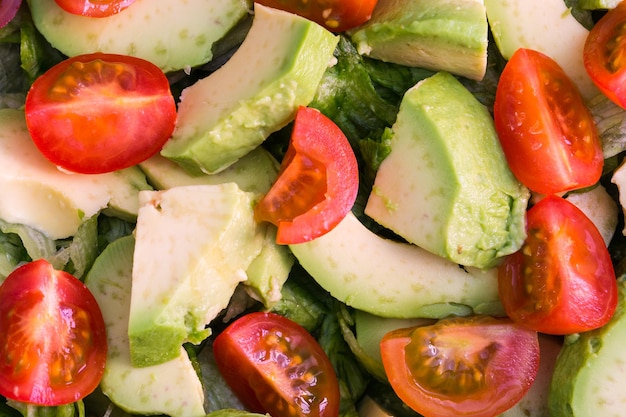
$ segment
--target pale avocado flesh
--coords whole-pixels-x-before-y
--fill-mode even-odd
[[[512,174],[503,153],[491,116],[483,105],[450,73],[440,72],[419,82],[405,93],[396,122],[392,127],[391,152],[381,164],[365,209],[367,215],[412,243],[461,265],[486,269],[496,265],[502,257],[518,250],[526,237],[525,218],[530,193]]]
[[[351,32],[351,38],[355,43],[360,53],[385,61],[439,71],[443,70],[472,79],[480,80],[484,76],[487,63],[488,26],[484,3],[479,0],[433,1],[429,0],[391,0],[378,3],[369,21]]]
[[[320,80],[331,62],[339,38],[315,23],[296,15],[255,4],[255,15],[249,33],[235,53],[220,69],[182,91],[178,111],[178,121],[172,137],[163,147],[160,154],[174,161],[193,174],[220,172],[261,144],[270,134],[283,128],[294,119],[298,107],[309,103],[313,98]]]

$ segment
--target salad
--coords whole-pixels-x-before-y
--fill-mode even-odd
[[[553,1],[547,9],[567,10],[569,36],[586,38],[583,61],[515,44],[495,22],[521,10],[544,7],[540,0],[509,8],[499,2],[468,1],[434,6],[422,1],[374,1],[191,0],[175,6],[145,1],[1,0],[0,11],[0,158],[8,174],[0,177],[4,203],[0,203],[0,389],[3,415],[22,416],[239,415],[303,416],[588,415],[619,410],[625,376],[620,367],[625,307],[623,205],[626,99],[621,90],[621,39],[614,32],[626,19],[626,6],[603,0]],[[418,35],[398,29],[424,11],[450,25],[429,29],[439,35],[422,43],[423,57],[405,51]],[[128,53],[94,50],[120,42]],[[220,13],[209,26],[203,16]],[[214,281],[199,283],[199,277],[209,274]],[[152,22],[159,30],[142,32]]]

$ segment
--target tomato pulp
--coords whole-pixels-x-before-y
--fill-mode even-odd
[[[339,410],[339,386],[332,364],[316,340],[303,328],[294,322],[282,316],[272,313],[255,312],[243,316],[235,321],[216,337],[213,346],[217,366],[227,382],[249,411],[284,417],[337,417]]]
[[[581,210],[565,199],[555,196],[550,196],[543,199],[527,212],[527,239],[520,251],[508,256],[498,270],[498,285],[500,298],[508,316],[523,325],[543,333],[561,335],[587,331],[604,325],[612,316],[616,308],[618,291],[615,274],[610,256],[600,232]]]
[[[282,162],[278,178],[270,190],[255,207],[255,216],[260,221],[268,221],[278,226],[276,242],[280,244],[293,244],[309,241],[326,233],[336,226],[352,208],[358,192],[359,176],[356,158],[348,140],[336,124],[316,109],[304,107],[300,107],[296,115],[294,127],[288,149]]]
[[[610,99],[622,108],[626,108],[626,36],[626,3],[620,2],[617,6],[608,10],[604,16],[596,23],[589,33],[583,49],[583,57],[585,68],[590,77],[597,87]]]
[[[494,417],[516,404],[530,388],[537,374],[540,354],[537,332],[527,329],[504,318],[498,319],[486,316],[446,318],[432,325],[394,330],[384,336],[380,345],[384,368],[393,389],[402,401],[415,411],[427,417]]]
[[[13,400],[39,405],[51,406],[71,403],[79,400],[94,391],[103,375],[107,352],[107,344],[105,326],[98,304],[92,294],[82,282],[67,272],[56,270],[46,260],[38,260],[26,264],[13,271],[0,286],[0,395]]]
[[[548,195],[586,187],[596,184],[601,176],[604,162],[601,144],[594,121],[577,88],[557,63],[546,55],[530,49],[518,49],[507,63],[501,75],[496,91],[494,106],[494,122],[504,152],[510,168],[519,181],[535,192]]]
[[[133,4],[136,0],[54,0],[61,8],[70,13],[83,16],[99,18],[111,16],[120,12]]]
[[[139,58],[122,55],[95,53],[69,58],[54,66],[35,81],[28,93],[25,104],[26,122],[34,143],[45,157],[58,166],[69,171],[88,174],[104,173],[133,166],[158,152],[172,134],[176,118],[176,105],[165,74],[152,63]]]
[[[367,22],[370,18],[378,0],[255,0],[255,2],[271,7],[283,10],[300,15],[321,25],[334,32],[342,32],[353,28]]]

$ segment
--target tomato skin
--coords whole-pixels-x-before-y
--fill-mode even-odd
[[[92,294],[82,282],[67,272],[56,270],[46,260],[35,260],[14,270],[0,286],[0,395],[13,400],[39,405],[52,406],[71,403],[79,400],[94,391],[102,377],[106,360],[107,346],[105,325],[98,305]]]
[[[232,323],[214,339],[213,349],[218,368],[229,385],[249,411],[284,417],[337,417],[339,410],[339,385],[330,361],[316,340],[303,328],[294,322],[282,316],[273,313],[255,312],[243,316]]]
[[[133,166],[158,152],[172,134],[176,119],[176,105],[165,74],[153,64],[140,58],[112,54],[94,53],[66,59],[53,67],[35,81],[28,92],[25,105],[26,122],[33,141],[44,156],[54,164],[66,170],[86,174],[95,174],[109,172]]]
[[[528,49],[518,49],[506,64],[497,86],[494,107],[494,122],[504,152],[511,170],[518,180],[535,192],[546,195],[560,193],[593,185],[600,179],[604,162],[601,144],[594,121],[577,88],[556,62],[540,52]]]
[[[432,325],[395,330],[386,334],[381,341],[381,351],[384,368],[393,389],[402,401],[415,411],[426,417],[494,417],[513,406],[525,395],[537,375],[540,351],[537,332],[522,327],[505,318],[496,318],[485,316],[445,318]]]
[[[316,109],[304,107],[300,107],[296,115],[294,127],[288,149],[282,162],[278,178],[270,190],[255,207],[255,215],[258,221],[268,221],[278,226],[276,242],[280,244],[294,244],[309,241],[326,233],[336,226],[352,208],[357,196],[359,184],[358,165],[353,151],[345,135],[331,120]]]
[[[16,15],[21,5],[21,0],[2,0],[0,3],[0,28],[2,28],[12,21]]]
[[[300,15],[321,25],[333,32],[342,32],[356,27],[366,22],[370,19],[378,0],[267,0],[255,0],[255,2],[270,7],[283,10]]]
[[[626,18],[626,3],[620,2],[613,8],[608,10],[596,23],[589,33],[583,48],[583,60],[586,71],[599,90],[620,107],[626,108],[626,67],[624,59],[626,44],[624,39]]]
[[[87,17],[99,18],[111,16],[120,12],[133,4],[136,0],[54,0],[61,8],[70,13]]]
[[[563,335],[587,331],[604,325],[612,316],[616,308],[618,291],[615,274],[610,256],[603,239],[596,227],[581,210],[565,199],[555,196],[549,196],[540,201],[528,211],[527,220],[528,237],[520,251],[508,256],[498,270],[498,285],[500,298],[508,316],[515,321],[530,328],[546,334]]]

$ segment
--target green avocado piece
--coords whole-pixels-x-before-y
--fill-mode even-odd
[[[272,133],[279,130],[293,120],[299,106],[308,104],[313,98],[324,73],[331,63],[338,38],[321,26],[300,16],[255,3],[255,12],[251,28],[241,45],[234,54],[221,68],[182,91],[178,111],[178,121],[172,137],[163,147],[161,155],[171,159],[193,174],[220,172],[258,146]]]
[[[624,347],[626,343],[626,281],[623,276],[618,279],[619,297],[618,306],[611,320],[601,328],[586,332],[567,336],[563,347],[557,359],[549,394],[549,410],[551,416],[568,417],[609,416],[620,416],[624,414],[624,404],[626,404],[626,392],[623,387],[626,380],[626,360],[624,356]]]
[[[438,71],[446,71],[475,80],[481,80],[485,74],[487,62],[487,50],[489,29],[483,0],[451,0],[443,1],[421,0],[386,0],[378,2],[370,20],[350,33],[351,38],[356,45],[359,53],[379,60]]]
[[[499,142],[491,116],[486,108],[450,73],[440,72],[416,84],[406,92],[401,104],[397,119],[392,128],[391,151],[381,164],[365,209],[367,215],[412,243],[461,265],[485,268],[493,267],[501,257],[519,250],[526,236],[525,216],[530,193],[511,173]]]
[[[221,39],[239,22],[247,16],[251,8],[251,0],[190,0],[175,2],[168,0],[136,0],[131,6],[119,13],[103,18],[92,18],[72,14],[62,9],[56,1],[44,0],[28,0],[34,23],[39,32],[56,48],[67,56],[75,56],[96,51],[135,56],[149,61],[160,67],[165,72],[190,68],[209,62],[213,57],[212,49],[215,43]]]
[[[468,315],[474,313],[504,315],[497,291],[497,269],[483,271],[472,267],[465,268],[416,246],[385,239],[370,231],[350,212],[336,227],[326,234],[306,243],[289,245],[292,252],[304,269],[327,291],[337,299],[352,307],[378,316],[396,318],[441,318],[451,315]]]
[[[138,165],[145,174],[149,183],[157,189],[168,189],[176,186],[208,184],[221,184],[231,182],[236,183],[241,190],[261,195],[267,193],[277,178],[279,164],[273,156],[265,149],[258,147],[247,154],[225,170],[215,174],[204,174],[192,175],[186,171],[179,165],[169,159],[157,154]]]
[[[136,238],[132,276],[133,281],[128,332],[132,365],[140,367],[154,365],[174,359],[179,355],[180,346],[185,342],[200,343],[211,333],[207,326],[228,304],[238,284],[247,279],[246,270],[252,261],[261,251],[264,237],[254,219],[253,210],[254,195],[240,190],[235,183],[217,185],[194,185],[177,187],[160,191],[145,191],[140,193],[140,206],[135,234]]]
[[[606,10],[611,9],[616,7],[622,0],[579,0],[578,5],[581,9],[590,10],[599,10],[597,9]]]
[[[204,397],[201,381],[184,348],[180,345],[178,355],[170,361],[150,367],[138,368],[131,365],[128,336],[128,323],[131,295],[134,237],[130,235],[111,242],[97,259],[85,279],[85,283],[95,297],[102,312],[106,327],[108,347],[106,367],[100,385],[102,392],[116,405],[127,412],[135,414],[163,414],[175,417],[201,417],[205,416]]]
[[[139,206],[138,195],[140,191],[153,189],[146,181],[145,175],[136,166],[110,173],[90,175],[64,172],[51,163],[41,154],[32,141],[26,125],[25,116],[23,110],[3,109],[0,112],[0,164],[3,168],[0,174],[0,218],[9,223],[23,224],[41,232],[52,239],[60,239],[74,236],[83,222],[102,211],[132,221],[136,218]]]

